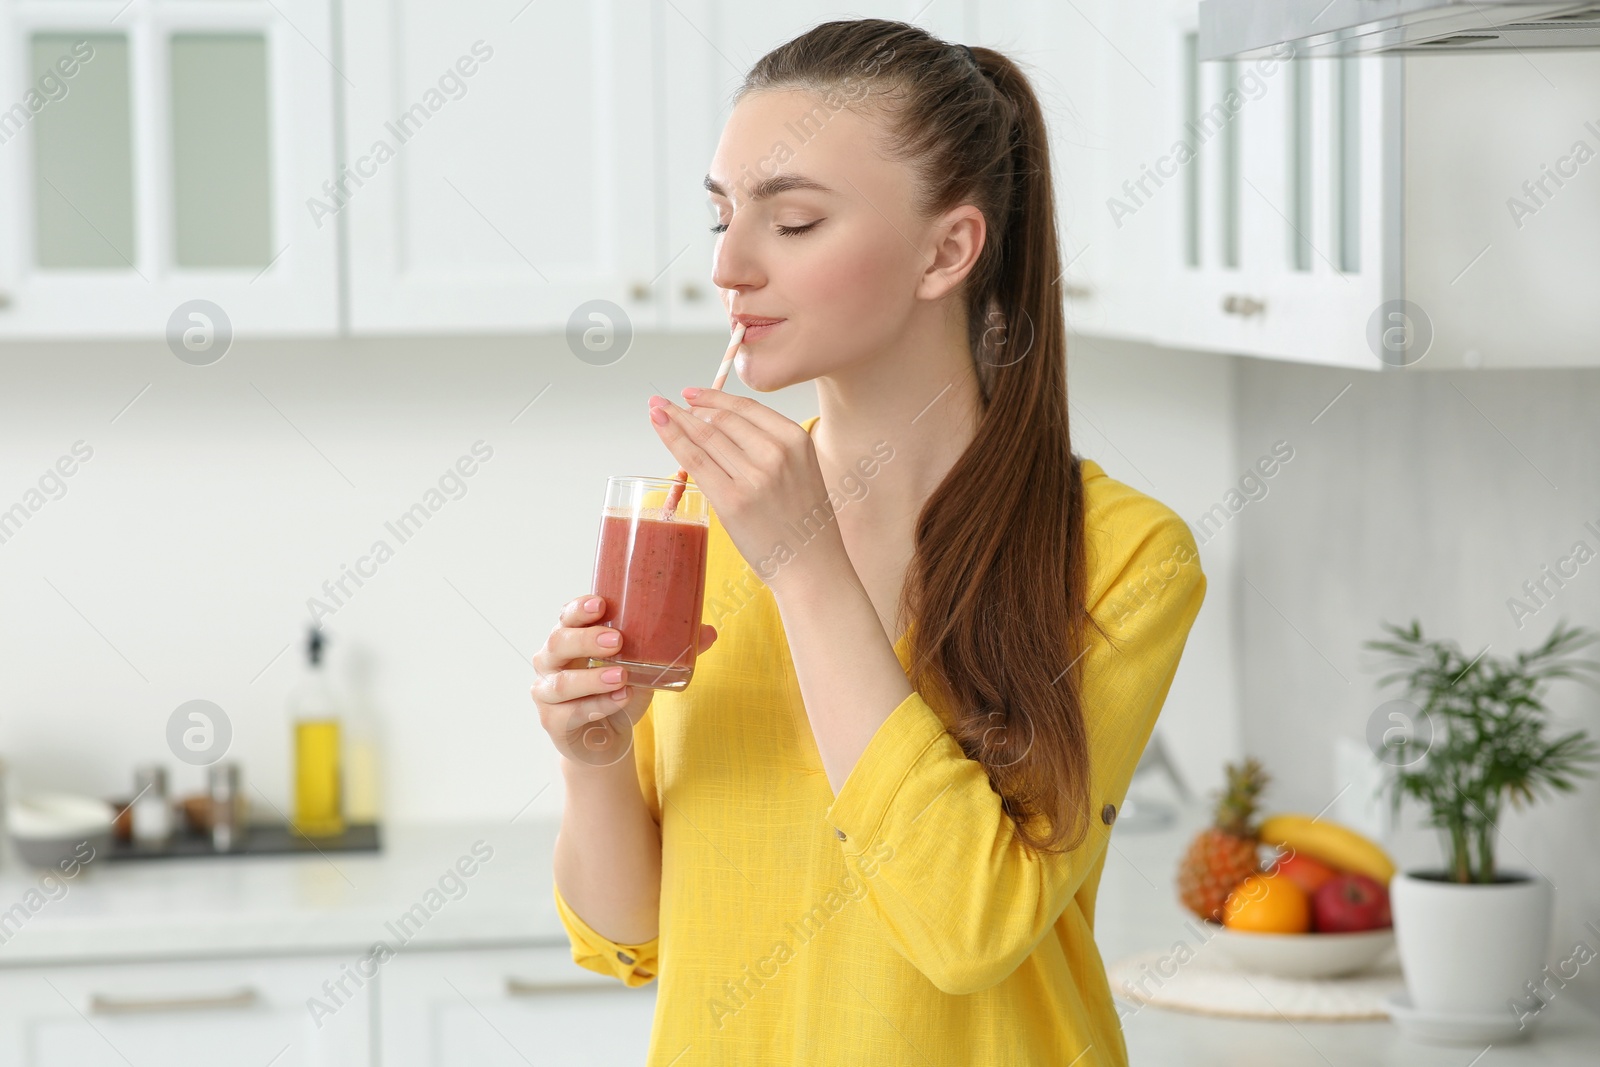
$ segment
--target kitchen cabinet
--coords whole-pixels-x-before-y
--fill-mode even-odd
[[[355,957],[333,956],[286,959],[130,963],[0,969],[0,1063],[24,1067],[125,1067],[128,1063],[161,1064],[165,1067],[212,1067],[219,1063],[270,1063],[275,1067],[357,1067],[374,1064],[370,1044],[371,988],[345,983],[350,992],[331,1015],[314,1018],[307,1005],[310,997],[323,996],[322,983],[340,979]]]
[[[320,225],[306,205],[333,176],[334,51],[327,0],[237,0],[228,4],[10,1],[0,4],[0,338],[83,336],[162,337],[192,327],[187,302],[206,299],[210,328],[240,334],[315,335],[336,331],[338,249],[334,227]]]
[[[1600,366],[1600,169],[1600,49],[1580,51],[1414,56],[1404,58],[1405,102],[1401,159],[1404,221],[1399,233],[1404,298],[1421,311],[1419,326],[1432,333],[1431,350],[1416,366],[1422,369]]]
[[[1101,77],[1090,115],[1106,146],[1098,179],[1105,217],[1097,219],[1103,312],[1088,331],[1179,348],[1373,369],[1383,366],[1364,341],[1366,320],[1381,302],[1392,265],[1384,256],[1384,229],[1397,215],[1383,185],[1394,147],[1386,141],[1385,110],[1395,102],[1394,60],[1248,60],[1202,64],[1198,59],[1196,4],[1166,0],[1155,8],[1120,4],[1083,5],[1090,26],[1082,30],[1101,52]]]
[[[345,88],[344,159],[349,191],[342,208],[349,236],[350,329],[360,335],[416,330],[462,333],[566,329],[571,319],[583,330],[599,327],[607,344],[618,343],[618,332],[658,326],[665,300],[661,283],[669,262],[660,255],[658,157],[662,150],[657,45],[658,5],[646,0],[598,0],[584,4],[528,4],[523,0],[467,6],[404,0],[393,4],[345,4],[343,34],[351,84]]]
[[[726,314],[711,278],[714,218],[701,184],[742,76],[765,51],[840,11],[817,0],[762,6],[714,0],[599,0],[587,5],[386,3],[333,5],[325,0],[180,1],[126,5],[120,0],[0,0],[0,339],[73,336],[184,337],[565,331],[591,348],[623,345],[635,329],[723,330]],[[1600,143],[1600,51],[1200,61],[1196,1],[889,0],[855,6],[848,14],[913,19],[944,38],[1006,49],[1034,76],[1050,126],[1068,326],[1076,332],[1195,350],[1362,369],[1598,366],[1600,201],[1589,189]]]
[[[402,952],[383,965],[380,1040],[384,1067],[451,1067],[462,1064],[490,1067],[551,1063],[571,1067],[604,1067],[645,1062],[656,1000],[656,982],[633,988],[575,965],[567,947]]]
[[[1600,280],[1600,198],[1580,191],[1586,162],[1600,146],[1591,103],[1600,96],[1600,51],[1327,58],[1198,60],[1197,7],[1191,0],[1166,0],[1156,7],[1107,3],[1075,4],[1101,57],[1091,120],[1107,144],[1097,182],[1108,216],[1086,232],[1099,306],[1084,331],[1178,348],[1372,370],[1600,366],[1600,305],[1586,296]]]

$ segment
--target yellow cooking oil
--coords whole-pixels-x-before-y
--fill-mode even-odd
[[[295,723],[295,792],[293,823],[296,829],[308,837],[330,836],[344,833],[345,825],[342,798],[340,720],[336,718],[299,719]]]

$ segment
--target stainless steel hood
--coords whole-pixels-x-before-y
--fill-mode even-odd
[[[1197,51],[1202,60],[1283,55],[1283,45],[1292,45],[1296,56],[1333,56],[1385,53],[1418,53],[1600,48],[1600,2],[1538,2],[1522,0],[1200,0]]]

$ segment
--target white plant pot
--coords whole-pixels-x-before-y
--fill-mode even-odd
[[[1532,1003],[1526,984],[1539,985],[1545,965],[1552,921],[1553,886],[1544,878],[1507,872],[1521,880],[1490,884],[1462,884],[1417,877],[1418,871],[1395,874],[1389,888],[1398,953],[1411,1001],[1421,1012],[1514,1014],[1516,1006]]]

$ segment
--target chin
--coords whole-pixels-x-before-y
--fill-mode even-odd
[[[794,376],[780,360],[759,356],[753,357],[742,351],[735,359],[734,371],[745,386],[754,391],[764,393],[773,392],[794,384],[810,380],[810,376]]]

